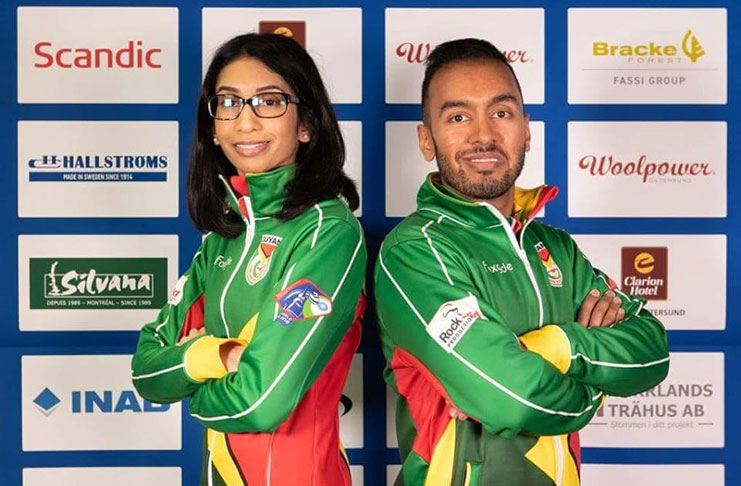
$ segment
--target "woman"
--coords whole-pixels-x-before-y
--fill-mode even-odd
[[[360,320],[365,304],[361,294],[367,257],[361,227],[351,211],[359,205],[354,183],[343,174],[344,146],[338,124],[317,68],[308,54],[296,42],[279,35],[246,34],[226,42],[216,52],[205,77],[198,107],[195,143],[188,175],[188,203],[190,216],[199,230],[210,231],[155,322],[144,325],[133,361],[133,381],[141,396],[153,402],[172,402],[189,398],[189,413],[206,427],[202,485],[253,486],[350,485],[349,468],[338,435],[338,404],[354,351],[361,340]]]

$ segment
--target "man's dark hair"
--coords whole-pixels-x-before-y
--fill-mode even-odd
[[[305,124],[311,134],[309,143],[300,143],[296,157],[296,173],[286,187],[286,198],[280,212],[274,216],[282,220],[291,220],[316,203],[342,195],[352,210],[359,206],[359,196],[353,181],[346,176],[343,170],[345,159],[345,145],[333,108],[315,63],[306,51],[295,41],[282,35],[250,33],[238,36],[221,45],[214,55],[204,79],[198,104],[194,139],[187,176],[187,197],[189,216],[200,231],[212,231],[228,238],[236,237],[244,230],[241,218],[233,212],[225,212],[226,190],[217,176],[221,175],[228,180],[236,171],[221,149],[213,143],[214,121],[208,113],[207,98],[215,93],[217,79],[223,68],[235,60],[246,58],[257,59],[283,78],[301,101],[297,106],[299,122]]]
[[[512,72],[518,91],[522,98],[522,91],[516,74],[504,55],[492,44],[486,40],[470,38],[464,38],[445,42],[438,45],[431,52],[426,61],[425,75],[422,86],[422,111],[423,119],[427,122],[426,106],[429,86],[436,73],[446,65],[456,62],[471,60],[486,60],[502,62]]]

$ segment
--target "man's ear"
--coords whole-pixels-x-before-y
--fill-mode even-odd
[[[530,149],[531,135],[529,124],[530,118],[529,114],[524,115],[525,125],[525,152],[529,152]]]
[[[434,160],[436,156],[434,143],[433,140],[432,135],[428,127],[424,124],[417,124],[417,130],[419,147],[426,161],[430,162]]]

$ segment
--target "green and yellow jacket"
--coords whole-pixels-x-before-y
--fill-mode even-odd
[[[262,173],[224,180],[230,208],[242,217],[244,232],[233,240],[209,233],[157,319],[143,327],[132,365],[134,385],[143,398],[163,404],[189,398],[189,413],[206,427],[202,486],[290,486],[314,484],[345,486],[350,484],[349,468],[338,435],[338,405],[351,360],[361,338],[360,319],[365,304],[362,295],[367,256],[361,227],[345,203],[337,198],[321,202],[289,222],[272,217],[283,207],[285,186],[296,171],[293,165]],[[220,346],[230,340],[246,346],[236,372],[227,373],[219,354]],[[205,328],[205,335],[178,345],[178,340],[192,329]]]
[[[595,270],[566,232],[532,219],[558,191],[546,185],[532,191],[516,190],[515,215],[506,217],[490,204],[469,201],[441,185],[437,175],[430,176],[419,191],[416,210],[385,238],[375,270],[375,298],[386,366],[385,379],[399,394],[396,418],[402,468],[396,486],[448,485],[575,486],[579,484],[579,448],[577,431],[589,422],[606,395],[627,396],[647,390],[662,381],[668,372],[668,353],[665,327],[643,308],[644,301],[624,294],[599,270]],[[593,287],[603,292],[612,288],[621,299],[626,318],[612,327],[584,328],[575,319],[582,301]],[[451,406],[469,416],[468,420],[450,419]]]

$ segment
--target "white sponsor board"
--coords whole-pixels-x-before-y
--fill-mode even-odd
[[[544,38],[544,10],[540,8],[516,9],[474,9],[470,8],[454,9],[430,8],[386,8],[386,103],[421,103],[421,88],[424,76],[424,61],[436,46],[446,41],[463,38],[480,38],[493,43],[507,58],[516,73],[522,89],[525,103],[534,104],[544,104],[545,55]]]
[[[634,486],[653,486],[661,484],[676,486],[695,486],[699,484],[706,486],[725,486],[724,464],[654,464],[648,465],[626,464],[583,464],[581,468],[581,482],[585,485],[614,486],[623,486],[627,484]]]
[[[177,281],[178,261],[178,235],[19,235],[18,240],[18,257],[19,327],[21,331],[64,331],[97,330],[109,331],[138,330],[147,322],[152,321],[167,301],[170,291]]]
[[[251,32],[271,33],[276,32],[291,36],[302,44],[317,64],[333,103],[362,103],[362,10],[358,8],[202,8],[202,72],[204,76],[214,53],[221,44],[235,36]]]
[[[387,486],[393,486],[394,483],[401,470],[401,465],[387,465],[386,472],[387,482]]]
[[[174,450],[181,448],[181,403],[153,404],[142,399],[135,391],[131,381],[131,355],[66,355],[62,356],[22,356],[22,451],[109,450]]]
[[[364,467],[362,466],[351,465],[350,468],[352,484],[354,486],[364,486],[364,475],[363,473]]]
[[[652,312],[669,330],[723,330],[726,326],[726,258],[727,244],[725,235],[573,235],[578,245],[594,266],[608,274],[624,292],[647,298],[646,309]],[[652,295],[652,289],[664,294],[666,298],[658,298]],[[659,275],[657,269],[667,269]],[[645,259],[642,266],[641,256]]]
[[[344,170],[348,177],[354,181],[360,197],[360,207],[354,212],[357,217],[362,217],[362,166],[362,122],[358,121],[340,121],[339,124],[343,135],[346,148],[346,157]]]
[[[386,122],[386,203],[385,216],[390,217],[405,217],[416,209],[416,194],[429,173],[437,171],[437,161],[426,162],[419,148],[416,126],[422,122]],[[525,164],[522,172],[516,183],[519,187],[528,188],[543,185],[545,177],[545,154],[544,150],[545,134],[544,122],[533,120],[530,124],[531,138],[531,149],[526,154]],[[544,210],[539,216],[545,215]]]
[[[340,420],[340,439],[343,445],[346,449],[353,448],[362,448],[364,444],[363,435],[363,411],[364,407],[363,392],[363,354],[356,353],[353,358],[339,406]]]
[[[396,432],[396,411],[398,399],[398,395],[396,391],[387,386],[386,389],[386,446],[389,448],[394,448],[398,447],[398,440]]]
[[[711,9],[627,8],[570,8],[568,14],[568,103],[588,103],[611,104],[627,103],[644,104],[723,104],[727,102],[727,11],[722,8]]]
[[[129,486],[133,485],[142,486],[182,486],[181,468],[177,467],[59,467],[57,468],[23,468],[23,486],[46,486],[50,484],[57,486],[98,486],[102,484],[109,486]]]
[[[18,40],[17,48],[18,74],[18,103],[178,103],[178,9],[170,7],[18,7],[17,12]]]
[[[46,121],[19,121],[18,127],[18,217],[178,217],[178,122]]]
[[[671,353],[669,375],[663,382],[647,392],[627,398],[609,397],[587,427],[580,432],[582,447],[650,448],[655,447],[678,448],[724,447],[724,353],[697,352],[693,353]]]
[[[727,213],[727,173],[726,122],[568,122],[568,213],[570,217],[725,217]]]

